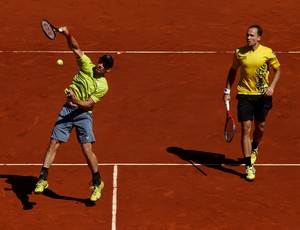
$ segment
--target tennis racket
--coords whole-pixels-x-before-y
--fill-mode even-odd
[[[230,143],[232,140],[233,139],[236,127],[235,122],[231,114],[230,110],[230,106],[229,101],[226,101],[226,108],[227,112],[225,125],[224,132],[224,138],[227,143]]]
[[[56,27],[52,25],[49,21],[45,20],[42,20],[40,24],[42,29],[44,33],[49,39],[54,40],[56,37],[56,32],[57,32],[61,33],[62,31]]]

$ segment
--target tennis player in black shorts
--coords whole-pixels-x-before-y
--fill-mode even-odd
[[[258,25],[253,25],[248,28],[246,35],[246,46],[236,49],[235,53],[234,53],[232,65],[229,71],[223,96],[224,102],[231,100],[230,91],[235,80],[238,69],[240,68],[240,79],[237,87],[238,113],[238,119],[241,124],[242,133],[241,140],[241,144],[246,166],[246,179],[250,181],[254,181],[256,172],[253,165],[257,159],[258,151],[258,146],[264,134],[265,123],[267,115],[272,106],[272,97],[274,93],[275,87],[280,77],[281,73],[280,64],[274,52],[269,48],[260,44],[262,33],[262,28]],[[271,68],[274,73],[272,82],[269,80],[270,70]],[[254,127],[253,136],[251,139],[251,127],[254,120]]]

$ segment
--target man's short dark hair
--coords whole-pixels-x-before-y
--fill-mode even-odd
[[[262,36],[263,32],[262,27],[260,25],[256,24],[252,25],[248,28],[250,29],[251,28],[256,28],[257,30],[258,35],[261,36]]]
[[[105,67],[108,68],[112,68],[114,64],[114,60],[112,56],[108,54],[106,54],[102,56],[99,58],[99,61],[102,61]]]

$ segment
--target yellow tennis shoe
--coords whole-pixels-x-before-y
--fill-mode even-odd
[[[49,184],[48,184],[47,180],[44,180],[42,179],[38,181],[36,185],[36,187],[34,191],[34,193],[43,193],[46,188],[48,188]]]
[[[104,182],[102,181],[100,185],[94,186],[91,187],[92,191],[92,193],[90,199],[91,201],[95,202],[100,199],[102,190],[104,187]]]
[[[252,149],[251,154],[251,164],[254,164],[257,158],[258,154],[258,148],[254,149]]]
[[[255,178],[255,173],[256,171],[253,165],[251,166],[247,166],[246,169],[246,180],[251,181],[253,181]]]

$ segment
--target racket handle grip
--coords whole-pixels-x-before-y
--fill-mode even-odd
[[[227,99],[225,103],[227,111],[231,110],[230,109],[229,99],[228,101]]]

